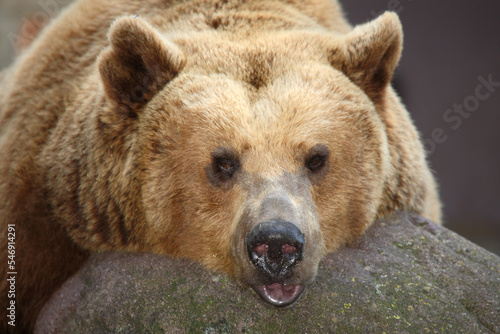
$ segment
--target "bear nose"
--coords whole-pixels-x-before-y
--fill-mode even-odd
[[[259,223],[247,236],[247,251],[251,262],[258,270],[267,275],[272,279],[285,278],[292,268],[302,260],[304,241],[304,236],[298,228],[291,222],[275,221]]]

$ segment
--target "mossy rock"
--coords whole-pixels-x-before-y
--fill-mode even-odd
[[[390,219],[377,222],[354,244],[326,257],[321,263],[316,280],[308,286],[302,297],[291,306],[279,308],[266,304],[250,289],[239,287],[231,278],[207,271],[195,263],[149,254],[106,253],[94,255],[86,265],[55,294],[39,315],[36,333],[273,333],[500,333],[500,258],[446,229],[417,216],[399,214]]]

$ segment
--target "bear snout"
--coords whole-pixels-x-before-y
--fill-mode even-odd
[[[302,260],[304,244],[304,235],[295,224],[285,221],[267,221],[258,224],[253,229],[246,237],[248,257],[257,270],[268,280],[273,281],[281,281],[290,276],[292,272],[292,268]]]
[[[260,274],[265,284],[260,284],[252,286],[256,293],[267,302],[276,306],[285,306],[294,302],[304,291],[305,285],[290,285],[284,282],[293,274],[293,268],[302,260],[305,241],[304,235],[295,224],[285,221],[264,221],[255,226],[247,236],[246,240],[247,246],[247,253],[250,261]]]
[[[323,241],[313,202],[310,197],[310,184],[300,175],[286,173],[280,177],[272,179],[256,176],[251,182],[247,180],[244,185],[253,185],[247,189],[245,209],[238,218],[238,223],[232,235],[231,246],[231,251],[235,260],[233,268],[236,278],[246,285],[252,288],[264,301],[276,306],[284,306],[289,305],[296,301],[305,290],[306,285],[314,279],[323,247]]]

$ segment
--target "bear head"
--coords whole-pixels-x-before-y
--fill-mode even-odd
[[[357,27],[345,35],[321,30],[232,31],[223,27],[162,33],[141,18],[127,17],[116,20],[109,33],[110,46],[100,55],[98,63],[102,90],[107,102],[98,114],[102,136],[107,136],[109,143],[130,141],[136,148],[132,159],[138,171],[138,188],[133,190],[140,199],[144,221],[133,222],[144,226],[140,249],[196,260],[210,268],[232,274],[242,285],[251,286],[266,301],[275,305],[286,305],[295,301],[315,275],[321,257],[360,236],[376,217],[384,195],[384,183],[390,176],[388,140],[385,131],[386,93],[401,51],[402,35],[400,23],[395,13],[387,13],[373,21]]]

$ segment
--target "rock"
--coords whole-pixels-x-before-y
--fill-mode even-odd
[[[289,307],[277,308],[263,302],[252,290],[239,287],[231,278],[205,270],[197,264],[150,254],[107,253],[94,255],[85,266],[58,291],[45,306],[38,319],[35,333],[295,333],[500,333],[500,258],[448,230],[418,216],[399,214],[391,219],[377,222],[354,244],[326,257],[321,263],[317,277],[297,302]]]

